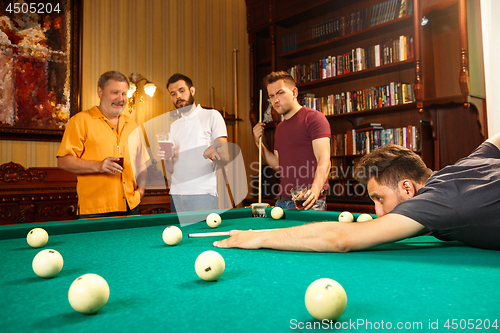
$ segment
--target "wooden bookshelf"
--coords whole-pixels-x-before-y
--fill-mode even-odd
[[[437,170],[469,154],[487,137],[484,80],[484,69],[482,65],[482,48],[479,4],[464,0],[406,0],[411,7],[407,6],[401,18],[398,11],[403,0],[359,0],[355,1],[333,0],[312,0],[308,1],[286,0],[247,0],[248,24],[250,51],[251,100],[250,111],[252,122],[257,122],[259,90],[263,89],[263,109],[267,108],[267,92],[262,83],[263,78],[272,71],[287,70],[298,65],[311,64],[328,57],[346,54],[355,48],[365,48],[397,39],[402,35],[413,38],[411,58],[344,74],[297,84],[300,94],[314,95],[319,98],[351,91],[358,91],[397,82],[414,84],[413,102],[376,108],[346,113],[327,115],[333,135],[345,133],[364,123],[381,123],[384,128],[399,128],[425,125],[421,132],[422,147],[417,152],[431,169]],[[352,207],[361,212],[370,203],[366,197],[331,197],[327,199],[329,208]],[[335,33],[317,37],[318,26],[329,32],[328,23],[344,17],[357,27],[344,34]],[[309,33],[307,29],[316,29],[315,40],[290,46],[290,41],[303,40],[304,32]],[[352,165],[360,155],[332,156],[332,166],[335,159],[342,159],[345,165]],[[267,145],[272,149],[275,123],[266,128]],[[371,18],[375,8],[393,8],[392,18],[389,10],[379,11],[377,15],[386,15],[384,20],[379,17]],[[331,185],[353,180],[347,179],[331,179]],[[254,22],[251,14],[260,11],[260,17]],[[424,14],[429,21],[426,26],[420,25]],[[367,21],[359,22],[358,17]]]

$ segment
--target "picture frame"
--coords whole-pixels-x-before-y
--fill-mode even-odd
[[[65,126],[70,117],[81,110],[81,69],[83,0],[48,0],[40,3],[28,0],[14,0],[4,3],[0,9],[0,140],[61,141]]]

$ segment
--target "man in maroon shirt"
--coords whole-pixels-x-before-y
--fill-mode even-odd
[[[297,100],[298,90],[295,84],[293,77],[284,71],[270,73],[264,80],[267,87],[269,97],[274,108],[285,119],[276,127],[274,152],[269,151],[263,144],[262,153],[267,164],[280,174],[280,190],[281,200],[277,200],[276,205],[285,208],[290,208],[294,207],[291,197],[290,190],[295,187],[306,185],[310,187],[305,196],[306,200],[303,204],[304,209],[326,210],[326,194],[324,190],[327,186],[328,174],[331,166],[330,157],[330,139],[331,135],[329,123],[325,116],[319,111],[301,106]],[[255,144],[259,146],[259,139],[264,133],[264,123],[260,122],[253,129]]]

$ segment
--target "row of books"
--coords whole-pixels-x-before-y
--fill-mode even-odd
[[[330,178],[338,180],[339,179],[354,179],[354,174],[355,166],[360,157],[356,157],[351,159],[337,158],[333,158],[331,162]],[[332,142],[333,142],[335,135],[332,138]],[[344,154],[340,154],[336,156],[340,156]],[[342,135],[341,133],[337,135]]]
[[[352,50],[341,55],[325,57],[311,64],[301,64],[290,67],[287,71],[294,79],[298,83],[304,83],[317,80],[324,79],[364,70],[389,64],[407,60],[413,58],[413,37],[402,35],[398,38],[384,43],[371,46],[366,49],[360,47]]]
[[[412,13],[412,0],[387,0],[371,7],[371,9],[365,8],[355,12],[330,19],[314,25],[307,29],[282,36],[282,53],[286,53],[315,44],[352,34],[370,27],[396,19]]]
[[[316,97],[311,93],[299,94],[298,98],[298,102],[302,105],[319,111],[326,115],[333,115],[373,109],[411,103],[416,101],[413,89],[414,84],[398,82],[392,82],[387,85],[377,87],[373,87],[361,90],[344,92],[337,94],[333,94],[322,97]]]
[[[414,151],[421,151],[421,131],[420,126],[408,126],[400,128],[395,128],[385,129],[381,126],[372,126],[367,128],[349,130],[345,133],[332,135],[332,156],[359,155],[367,154],[379,147],[388,144],[394,144],[402,146]]]
[[[370,27],[390,21],[408,15],[412,14],[413,10],[413,0],[388,0],[386,1],[372,6],[371,10],[371,14]]]

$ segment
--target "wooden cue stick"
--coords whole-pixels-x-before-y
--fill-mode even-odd
[[[228,180],[228,179],[225,168],[223,165],[222,167],[220,167],[222,170],[222,172],[226,186],[230,199],[232,206],[232,208],[235,208],[235,203],[230,186]]]
[[[168,185],[166,169],[165,168],[165,161],[163,160],[161,160],[162,169],[163,169],[164,180],[166,188],[166,190],[169,189]],[[151,148],[150,145],[146,132],[144,125],[145,124],[141,124],[141,128],[145,142],[147,148]]]
[[[259,185],[258,203],[262,203],[262,136],[260,136],[259,139]],[[260,90],[259,103],[259,123],[262,122],[262,90]]]
[[[211,90],[211,100],[212,98],[211,105],[212,109],[216,110],[214,109],[216,109],[215,106],[215,95],[214,88],[212,85]]]
[[[234,142],[237,146],[238,142],[238,99],[237,92],[238,94],[237,67],[237,49],[233,49],[234,57],[234,87],[235,91],[234,92],[234,113],[235,117],[234,130]]]
[[[188,238],[210,237],[221,236],[229,236],[229,232],[209,232],[205,233],[200,233],[188,234]],[[274,228],[276,229],[266,229],[254,230],[250,229],[249,231],[261,232],[268,231],[278,230],[278,228]]]

